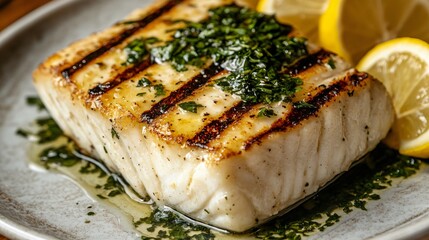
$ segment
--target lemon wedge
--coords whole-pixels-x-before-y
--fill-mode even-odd
[[[318,43],[319,41],[318,33],[319,19],[322,14],[325,10],[328,0],[261,0],[258,2],[257,9],[259,11],[268,14],[274,14],[279,22],[292,25],[305,37],[314,43]]]
[[[396,119],[391,132],[387,139],[387,144],[398,148],[401,154],[425,158],[429,158],[429,44],[422,40],[411,38],[398,38],[380,44],[368,52],[362,59],[357,66],[357,70],[366,71],[382,81],[392,98],[396,114]]]
[[[271,14],[269,15],[275,14],[275,10],[276,0],[259,0],[257,6],[257,11],[267,14]]]
[[[429,41],[429,1],[425,0],[330,0],[326,10],[320,18],[319,25],[320,44],[324,47],[335,52],[353,64],[357,63],[366,52],[378,44],[391,39],[399,37],[413,37]]]

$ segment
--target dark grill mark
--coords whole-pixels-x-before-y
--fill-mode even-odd
[[[351,82],[353,85],[354,86],[358,86],[360,83],[362,81],[367,78],[368,78],[368,74],[364,72],[359,72],[355,74],[350,77]]]
[[[249,149],[253,144],[261,142],[262,138],[274,132],[284,131],[289,128],[292,128],[296,126],[306,119],[312,116],[315,116],[322,106],[334,98],[349,87],[351,82],[354,86],[353,80],[358,78],[360,82],[365,79],[367,75],[363,73],[355,73],[354,75],[348,76],[324,89],[307,101],[313,107],[303,108],[293,108],[287,117],[283,119],[280,119],[273,124],[270,129],[246,141],[245,145],[245,149]]]
[[[96,86],[88,91],[89,95],[92,97],[106,93],[108,91],[118,85],[122,82],[127,80],[131,78],[140,72],[146,69],[150,66],[152,65],[152,64],[149,58],[146,59],[136,64],[131,68],[126,69],[126,70],[109,80],[103,83],[101,83]]]
[[[143,28],[181,2],[183,0],[172,0],[166,2],[165,5],[154,11],[142,19],[134,22],[135,25],[131,28],[125,30],[120,34],[116,36],[109,41],[98,49],[91,53],[87,55],[76,63],[70,67],[65,69],[61,72],[63,77],[67,80],[70,81],[71,76],[77,71],[85,66],[89,63],[114,47],[122,43],[126,39],[132,35],[137,31]]]
[[[249,111],[255,104],[251,103],[247,104],[243,102],[239,102],[238,104],[231,108],[227,111],[218,119],[214,120],[207,125],[198,133],[191,139],[190,138],[187,142],[188,145],[195,146],[202,148],[207,148],[207,144],[211,141],[215,139],[231,124],[242,117],[242,115]]]
[[[170,93],[170,95],[157,103],[149,110],[142,114],[140,120],[143,122],[149,123],[153,122],[156,118],[160,116],[173,106],[190,95],[196,90],[204,85],[210,79],[221,71],[222,71],[222,68],[213,64],[211,66],[205,69],[199,74],[194,77],[180,88]]]
[[[322,49],[317,52],[312,54],[311,54],[304,58],[300,60],[292,66],[288,68],[288,69],[284,72],[289,74],[290,75],[296,75],[312,67],[317,64],[322,64],[324,59],[325,59],[330,56],[335,54],[330,52],[323,49]]]

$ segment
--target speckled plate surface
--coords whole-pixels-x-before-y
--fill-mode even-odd
[[[27,155],[27,141],[15,135],[17,128],[28,126],[36,117],[38,111],[27,106],[25,102],[26,96],[32,96],[36,94],[31,82],[31,73],[43,59],[72,42],[111,25],[135,8],[147,5],[152,0],[77,0],[73,1],[57,0],[37,10],[0,33],[0,233],[14,239],[139,239],[138,235],[119,218],[117,213],[92,200],[73,182],[57,174],[32,171],[28,166]],[[318,239],[427,239],[429,235],[429,168],[425,167],[422,171],[381,193],[381,200],[369,202],[367,206],[368,211],[357,210],[342,218],[341,221],[313,238]],[[91,223],[86,223],[88,205],[98,214],[91,217]]]

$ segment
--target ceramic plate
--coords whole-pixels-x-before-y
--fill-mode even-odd
[[[129,0],[125,1],[113,0],[84,0],[68,1],[62,0],[53,2],[35,11],[0,33],[0,233],[12,238],[29,239],[139,239],[138,235],[123,222],[124,218],[118,218],[118,214],[91,200],[76,184],[58,174],[33,171],[28,166],[27,141],[14,134],[18,128],[27,126],[36,118],[38,111],[27,106],[25,102],[26,97],[37,95],[31,83],[31,73],[42,60],[73,41],[112,25],[133,9],[150,4],[150,0]],[[381,193],[382,200],[368,202],[368,211],[357,210],[342,218],[341,221],[313,238],[322,239],[360,239],[375,238],[380,239],[421,238],[429,235],[429,169],[425,168],[416,175],[401,182]],[[85,223],[89,205],[97,215],[91,217],[91,223]]]

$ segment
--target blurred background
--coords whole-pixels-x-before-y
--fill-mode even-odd
[[[15,21],[29,12],[46,3],[52,0],[0,0],[0,31]]]

